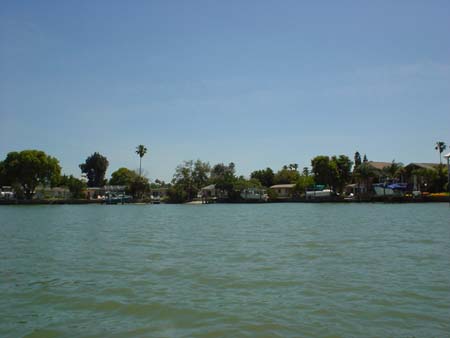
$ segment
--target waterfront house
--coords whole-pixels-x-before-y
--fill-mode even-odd
[[[106,185],[102,188],[106,195],[107,194],[121,195],[125,195],[127,187],[128,186],[120,185]]]
[[[254,188],[249,188],[243,189],[240,193],[240,197],[245,201],[266,201],[268,200],[268,196],[265,189],[253,187]]]
[[[425,169],[426,170],[430,170],[437,171],[440,165],[439,163],[423,163],[413,162],[404,167],[407,172],[411,172],[415,170]]]
[[[0,188],[0,199],[13,199],[15,196],[13,190],[11,186],[3,186],[1,187]]]
[[[439,163],[425,163],[413,162],[405,166],[405,171],[406,181],[413,186],[413,191],[419,191],[426,192],[430,190],[436,190],[436,187],[433,187],[433,176],[436,176],[439,169],[440,165]]]
[[[377,176],[381,176],[382,174],[384,169],[387,168],[392,165],[392,162],[386,162],[372,161],[368,161],[367,164],[372,168],[374,172]]]
[[[202,199],[204,201],[213,201],[219,199],[228,199],[228,192],[217,188],[215,184],[211,184],[202,188],[198,194],[198,197]]]
[[[294,190],[295,184],[277,184],[279,185],[274,185],[269,188],[276,193],[278,197],[278,199],[285,199],[292,198],[292,197]]]
[[[48,187],[40,186],[38,187],[37,187],[35,192],[33,196],[34,199],[69,199],[71,198],[71,194],[68,188],[64,187],[52,187],[54,188]]]
[[[105,194],[105,192],[104,188],[100,187],[87,187],[84,191],[84,192],[86,199],[92,200],[93,199],[99,199],[104,198]]]
[[[158,203],[162,200],[164,200],[167,196],[168,188],[160,187],[158,188],[152,188],[150,191],[150,197],[152,202],[154,203]]]

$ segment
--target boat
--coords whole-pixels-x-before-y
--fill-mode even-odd
[[[395,183],[389,184],[379,183],[373,185],[373,188],[377,196],[402,196],[405,192],[407,189],[407,184],[405,183]]]
[[[114,194],[109,194],[105,196],[104,201],[105,204],[121,204],[128,203],[132,202],[132,196],[121,194],[116,195]]]
[[[322,189],[324,190],[315,191],[317,190],[310,191],[306,191],[305,194],[306,199],[328,198],[329,198],[336,195],[331,189]]]

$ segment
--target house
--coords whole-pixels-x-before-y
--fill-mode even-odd
[[[438,169],[440,165],[439,163],[420,163],[415,162],[408,164],[405,168],[408,172],[412,172],[412,171],[421,169],[432,170],[434,171]]]
[[[216,189],[216,185],[212,184],[202,188],[198,194],[198,197],[202,199],[203,202],[216,201],[214,200],[221,199],[227,199],[228,197],[228,192],[220,189]]]
[[[217,193],[217,192],[216,188],[214,184],[212,184],[201,188],[199,195],[199,197],[204,198],[215,198]]]
[[[105,185],[103,188],[105,191],[117,193],[124,193],[127,187],[128,186],[122,185]]]
[[[425,163],[413,162],[405,166],[406,181],[413,186],[413,191],[427,191],[436,189],[436,187],[433,187],[433,176],[435,176],[439,168],[440,164],[436,163]],[[422,173],[418,174],[421,170]]]
[[[370,165],[378,176],[381,176],[384,169],[392,165],[392,162],[384,162],[372,161],[368,161],[367,164]]]
[[[86,199],[92,200],[93,199],[99,199],[104,198],[105,194],[105,192],[104,188],[98,187],[87,187],[84,191]]]
[[[150,197],[152,202],[157,203],[158,203],[167,196],[168,188],[158,187],[160,188],[152,188],[150,192]]]
[[[1,187],[0,188],[0,199],[14,199],[15,196],[13,190],[11,186],[3,186]]]
[[[40,186],[38,187],[37,187],[35,192],[33,196],[34,199],[69,199],[71,198],[71,194],[68,188],[64,187],[46,187]]]
[[[277,184],[279,185],[274,185],[270,187],[271,190],[277,193],[279,199],[285,199],[290,198],[292,197],[295,185],[296,184]]]
[[[240,196],[243,200],[248,201],[266,201],[268,200],[268,196],[265,189],[257,188],[245,188],[247,189],[243,189],[240,193]]]

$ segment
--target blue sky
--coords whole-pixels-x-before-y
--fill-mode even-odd
[[[0,159],[11,150],[40,149],[59,159],[64,172],[79,176],[78,164],[95,151],[105,154],[110,162],[109,174],[119,167],[138,168],[139,162],[134,150],[138,144],[145,144],[150,150],[143,160],[143,168],[151,179],[160,178],[170,181],[176,165],[185,160],[198,158],[213,163],[234,161],[240,174],[247,175],[253,170],[269,166],[276,169],[289,162],[307,166],[315,155],[345,154],[351,157],[357,149],[371,160],[410,162],[438,162],[434,144],[438,139],[450,144],[450,1],[110,1],[0,1]]]

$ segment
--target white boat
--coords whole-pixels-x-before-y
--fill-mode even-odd
[[[306,191],[305,195],[306,199],[323,198],[334,196],[336,194],[330,189],[322,189],[324,190],[316,191]]]
[[[401,196],[405,192],[407,188],[407,184],[403,183],[399,183],[387,184],[379,183],[381,184],[374,184],[373,187],[374,191],[377,196]]]

